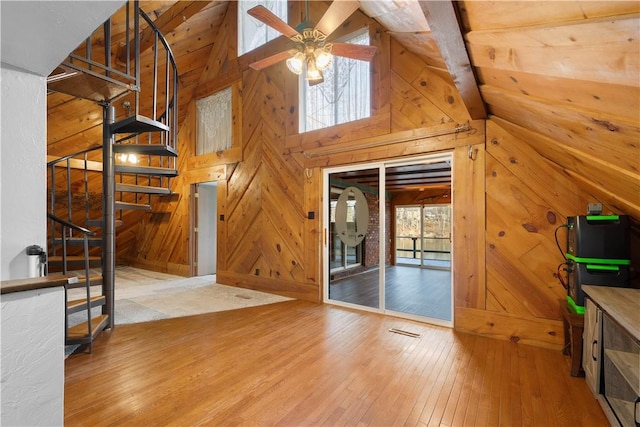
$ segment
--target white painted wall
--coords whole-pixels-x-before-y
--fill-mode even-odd
[[[213,182],[212,183],[198,184],[198,225],[198,243],[197,266],[197,276],[216,274],[217,246],[217,183]]]
[[[46,78],[29,74],[3,66],[0,69],[0,210],[0,280],[28,278],[26,247],[34,243],[46,249],[46,214],[47,210],[46,155]]]
[[[64,292],[62,287],[52,288],[4,294],[0,303],[2,320],[1,325],[2,346],[0,372],[1,380],[1,393],[0,424],[4,426],[63,426],[64,402]]]
[[[28,278],[26,247],[34,243],[46,249],[46,83],[45,78],[76,47],[120,7],[125,0],[107,1],[0,1],[1,36],[0,79],[1,88],[0,107],[0,280]]]
[[[28,278],[26,247],[33,243],[46,248],[46,76],[85,38],[123,4],[124,0],[111,1],[0,1],[1,36],[0,86],[0,280]],[[2,295],[1,307],[1,406],[0,425],[63,426],[64,370],[64,292],[61,288]]]
[[[104,1],[96,0],[50,1],[0,1],[1,39],[2,64],[9,64],[20,69],[43,76],[50,74],[64,59],[71,52],[97,28],[120,8],[126,2],[122,0],[110,0]]]

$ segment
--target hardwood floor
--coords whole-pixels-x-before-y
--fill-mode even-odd
[[[479,426],[520,425],[560,426],[605,426],[607,421],[583,379],[569,376],[569,359],[560,352],[455,332],[449,329],[391,317],[299,301],[289,301],[280,303],[237,310],[121,326],[102,335],[95,344],[93,355],[73,355],[66,360],[65,425],[117,425],[146,426],[171,425],[267,425],[290,426],[313,425],[363,425],[390,426],[413,425]],[[388,331],[391,327],[422,335],[418,339]]]
[[[387,266],[385,270],[385,301],[386,309],[394,311],[449,321],[452,321],[451,307],[452,303],[451,274],[450,270],[441,270],[422,268],[411,266]],[[377,269],[335,280],[330,283],[329,294],[329,299],[375,308],[379,308],[379,292],[378,283],[380,271]]]

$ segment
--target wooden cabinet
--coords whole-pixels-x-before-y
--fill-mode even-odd
[[[597,396],[612,425],[635,427],[640,426],[640,290],[632,289],[591,286],[586,286],[582,288],[587,295],[589,303],[586,307],[585,315],[584,352],[583,365],[588,383]]]
[[[585,374],[585,379],[592,392],[597,396],[600,392],[600,357],[602,322],[602,310],[595,305],[590,299],[585,299],[585,305],[583,339],[582,363]]]
[[[603,390],[605,398],[623,426],[638,426],[640,420],[637,407],[640,401],[640,381],[639,377],[640,361],[640,339],[633,337],[606,313],[603,317],[603,377],[604,381]]]

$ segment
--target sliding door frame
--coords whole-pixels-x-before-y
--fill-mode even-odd
[[[451,163],[452,182],[451,187],[451,201],[452,219],[455,206],[455,201],[453,195],[454,167],[453,168],[454,151],[423,155],[414,157],[348,165],[323,169],[323,195],[322,199],[327,201],[322,205],[324,241],[322,250],[323,286],[323,303],[352,308],[360,310],[379,313],[447,327],[454,327],[454,287],[453,274],[454,254],[453,245],[451,251],[451,297],[450,301],[451,309],[451,317],[450,321],[388,310],[385,303],[385,266],[387,248],[386,241],[386,231],[385,227],[386,221],[386,169],[390,167],[437,161],[445,159]],[[383,228],[379,233],[379,268],[378,277],[379,307],[376,308],[329,299],[330,273],[329,236],[330,206],[329,199],[330,183],[329,176],[334,173],[372,169],[378,169],[379,187],[378,207],[379,213],[379,226]],[[451,230],[453,242],[454,228],[452,224]]]

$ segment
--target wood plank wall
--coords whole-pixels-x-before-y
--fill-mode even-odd
[[[461,2],[460,9],[466,32],[467,47],[479,77],[482,95],[491,113],[503,127],[536,150],[539,154],[562,167],[571,179],[609,204],[614,211],[627,213],[640,220],[640,159],[638,142],[640,133],[640,55],[637,35],[640,30],[639,2],[612,2]],[[586,211],[584,206],[578,212]]]
[[[466,32],[467,46],[481,83],[481,92],[491,114],[487,124],[486,191],[486,307],[468,307],[456,310],[456,328],[518,341],[557,345],[562,335],[555,302],[566,294],[558,283],[556,267],[563,259],[554,242],[554,230],[566,221],[567,216],[585,214],[588,203],[603,203],[605,213],[631,214],[636,220],[632,233],[632,263],[638,272],[638,221],[640,214],[639,85],[637,36],[639,28],[638,2],[461,2],[460,10]],[[566,233],[563,228],[558,234],[563,247]]]
[[[280,64],[258,73],[247,68],[248,63],[281,49],[278,40],[241,58],[235,58],[235,5],[232,1],[215,38],[226,42],[214,45],[192,91],[199,98],[230,85],[234,88],[234,148],[228,152],[194,157],[195,105],[193,100],[183,107],[185,119],[179,133],[180,175],[172,184],[177,196],[162,202],[161,213],[139,214],[125,238],[118,237],[118,257],[133,265],[185,275],[189,274],[190,185],[216,179],[219,184],[218,208],[225,220],[218,223],[218,281],[313,301],[321,301],[322,215],[307,219],[307,212],[321,212],[323,167],[390,159],[444,151],[453,152],[454,256],[455,328],[517,342],[557,348],[563,344],[558,302],[565,294],[556,277],[562,257],[555,245],[554,231],[570,215],[584,213],[587,203],[602,202],[607,212],[629,213],[640,219],[638,148],[638,85],[631,81],[638,71],[635,54],[613,36],[638,25],[637,2],[581,2],[582,10],[572,2],[555,2],[551,13],[547,5],[525,2],[509,13],[512,2],[462,2],[468,47],[480,79],[482,94],[492,114],[488,121],[471,121],[472,131],[447,133],[470,119],[450,77],[391,39],[376,23],[357,13],[347,22],[346,29],[370,23],[372,42],[380,48],[372,65],[374,92],[371,119],[304,134],[297,134],[297,80]],[[542,35],[539,26],[546,22],[565,39],[575,38],[593,56],[576,58],[574,49],[560,47],[551,50],[555,56],[567,54],[577,65],[596,57],[624,68],[606,76],[595,67],[581,70],[579,80],[545,66],[546,50],[527,48]],[[601,23],[609,30],[596,39],[590,37],[592,25]],[[312,2],[312,14],[321,14],[322,2]],[[531,29],[512,29],[514,17],[526,21],[517,24]],[[301,15],[297,4],[292,4],[289,11]],[[639,239],[636,229],[633,245],[637,253]]]

